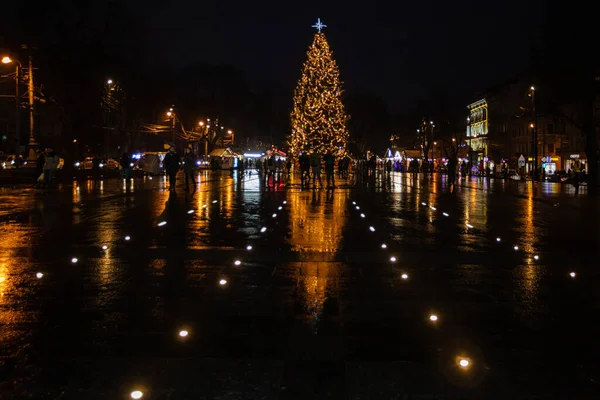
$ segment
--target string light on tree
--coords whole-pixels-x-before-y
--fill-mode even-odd
[[[337,64],[333,58],[331,50],[325,36],[321,31],[326,25],[319,19],[313,27],[318,31],[315,35],[312,43],[307,52],[307,59],[304,64],[301,77],[298,82],[294,94],[293,110],[291,114],[291,135],[288,139],[290,151],[296,158],[301,152],[316,152],[322,154],[331,151],[338,157],[346,156],[348,133],[347,124],[348,118],[342,102],[343,91]]]

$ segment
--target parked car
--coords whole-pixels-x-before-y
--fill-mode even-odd
[[[17,168],[16,162],[17,160],[17,156],[15,155],[3,155],[5,156],[0,156],[0,166],[4,169],[12,169]],[[27,161],[21,156],[19,156],[19,166],[23,166],[27,165]]]
[[[521,181],[521,177],[517,172],[517,171],[513,169],[509,169],[507,172],[507,177],[510,179],[519,181],[520,179]]]

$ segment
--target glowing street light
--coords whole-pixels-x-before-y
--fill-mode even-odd
[[[179,336],[182,338],[188,337],[189,333],[187,330],[183,329],[179,331]]]
[[[392,256],[390,259],[391,262],[396,262],[396,260],[397,260],[395,256]]]
[[[249,251],[251,251],[253,248],[253,246],[249,245],[245,248]]]
[[[72,265],[73,264],[76,264],[78,261],[79,260],[75,257],[74,256],[71,260]]]
[[[438,316],[434,314],[433,314],[429,316],[429,320],[433,322],[436,322],[438,320]]]
[[[2,63],[4,64],[8,64],[13,62],[13,60],[8,56],[4,56],[1,60]]]
[[[139,390],[135,390],[137,391],[133,391],[130,393],[130,397],[133,399],[141,399],[143,396],[143,392]]]
[[[387,246],[384,242],[382,245],[381,243],[381,248],[384,249],[388,248],[387,247]]]
[[[198,125],[202,127],[203,125],[204,127],[204,121],[200,121],[199,120]]]
[[[43,273],[39,272],[37,274],[36,272],[36,277],[37,279],[41,279],[43,277]]]
[[[575,278],[576,277],[576,273],[574,272],[570,272],[569,275],[571,278]]]
[[[408,274],[404,273],[401,275],[401,277],[403,280],[407,280],[408,278]]]
[[[470,363],[468,359],[463,358],[459,360],[459,363],[460,367],[465,368],[469,367]]]
[[[169,117],[170,117],[174,114],[170,111],[169,111],[165,114]]]
[[[238,266],[241,265],[241,261],[239,260],[235,260],[234,265]]]
[[[220,285],[223,286],[227,284],[227,280],[225,279],[221,279],[219,282]]]
[[[113,80],[112,79],[108,79],[106,83],[108,84],[106,85],[112,85],[113,84]]]

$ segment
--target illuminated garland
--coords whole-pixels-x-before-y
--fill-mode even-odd
[[[323,154],[330,150],[338,157],[344,157],[347,153],[347,143],[349,134],[347,127],[348,116],[345,112],[342,100],[342,83],[339,78],[338,66],[332,56],[332,52],[323,33],[316,33],[312,44],[307,51],[307,59],[303,67],[302,75],[297,84],[294,94],[294,106],[291,116],[291,134],[288,139],[288,143],[291,154],[296,157],[302,152],[316,152]]]

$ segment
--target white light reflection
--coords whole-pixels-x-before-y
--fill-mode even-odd
[[[193,214],[194,212],[194,210],[192,209],[188,211],[188,214]]]
[[[158,223],[158,226],[163,226],[167,224],[167,223],[166,221],[162,221]]]

